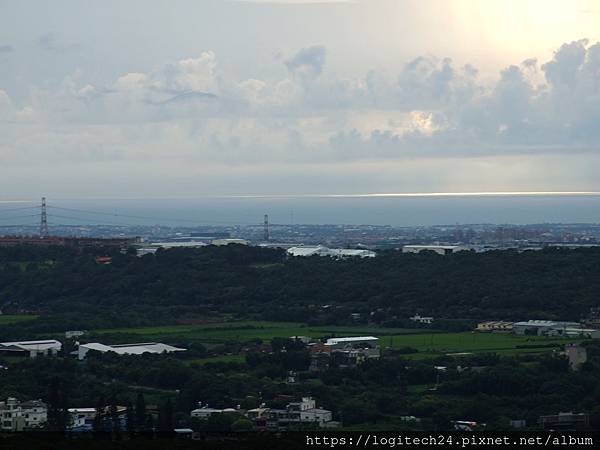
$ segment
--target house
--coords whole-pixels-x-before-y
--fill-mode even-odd
[[[69,419],[67,427],[68,430],[74,432],[84,432],[93,430],[93,425],[97,412],[96,408],[85,407],[83,408],[68,408]]]
[[[0,343],[0,353],[4,353],[8,355],[27,356],[34,358],[38,356],[56,356],[63,346],[58,340],[40,340],[38,341],[31,341],[9,342]]]
[[[0,431],[21,431],[25,430],[38,429],[44,426],[47,421],[47,414],[48,410],[47,405],[40,400],[33,400],[22,402],[15,398],[11,397],[4,401],[0,402]]]
[[[146,353],[158,354],[167,353],[186,351],[186,349],[174,347],[166,344],[150,342],[150,343],[125,344],[113,345],[106,345],[99,343],[94,343],[80,344],[77,351],[78,357],[79,360],[83,360],[89,351],[96,351],[102,353],[113,352],[122,355],[138,355]]]
[[[408,318],[412,321],[418,323],[425,324],[429,324],[433,323],[434,319],[433,317],[421,316],[418,314],[413,315],[415,316]]]
[[[274,429],[286,428],[291,425],[308,424],[313,423],[321,427],[332,421],[332,412],[316,406],[315,400],[310,397],[304,397],[298,402],[289,402],[285,409],[267,409],[263,411],[261,417],[266,418],[266,424],[267,428]]]
[[[482,332],[495,332],[508,331],[512,331],[513,327],[513,323],[505,321],[489,321],[487,322],[483,322],[478,324],[475,331]]]

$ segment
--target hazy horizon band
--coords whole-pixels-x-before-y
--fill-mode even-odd
[[[325,193],[317,194],[240,194],[197,196],[170,196],[124,197],[69,197],[57,196],[53,199],[71,200],[75,201],[80,200],[141,200],[164,199],[185,199],[189,200],[198,199],[245,199],[278,198],[282,199],[289,198],[379,198],[444,197],[486,197],[503,196],[501,197],[520,196],[600,196],[600,191],[482,191],[478,192],[410,192],[388,193],[355,193],[329,194]],[[29,203],[38,199],[8,199],[6,200],[0,200],[0,204]]]

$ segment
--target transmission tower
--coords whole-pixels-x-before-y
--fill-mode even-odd
[[[46,198],[42,196],[41,211],[40,233],[40,238],[46,238],[50,235],[49,234],[47,219]]]
[[[265,242],[269,241],[269,225],[268,216],[266,213],[264,216],[264,232],[263,239]]]

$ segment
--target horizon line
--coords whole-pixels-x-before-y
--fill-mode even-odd
[[[394,192],[354,193],[328,194],[324,193],[316,194],[235,194],[213,195],[187,196],[156,196],[134,197],[66,197],[61,196],[53,197],[54,199],[77,201],[86,200],[137,200],[184,199],[188,200],[201,199],[250,199],[254,198],[258,199],[311,198],[388,198],[435,197],[477,197],[510,196],[600,196],[600,191],[479,191],[477,192]],[[37,200],[33,199],[7,200],[0,200],[0,204],[29,203]],[[47,199],[52,197],[46,195]]]

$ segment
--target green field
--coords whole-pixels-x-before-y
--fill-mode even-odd
[[[541,336],[523,336],[504,333],[489,333],[464,332],[460,333],[447,333],[414,335],[392,336],[391,341],[392,348],[411,347],[417,349],[419,353],[407,354],[406,358],[419,359],[455,353],[485,353],[492,352],[507,356],[522,353],[540,353],[550,351],[569,342],[575,342],[581,340],[576,338],[569,339],[559,338],[549,338]],[[390,337],[381,337],[381,343],[382,347],[390,346]]]
[[[368,335],[375,334],[379,336],[413,334],[427,331],[398,328],[379,328],[363,326],[342,326],[310,326],[298,323],[254,321],[244,321],[240,322],[229,322],[200,325],[189,325],[131,328],[122,328],[95,330],[90,334],[100,338],[146,341],[177,342],[224,343],[229,342],[244,342],[254,339],[261,339],[266,342],[276,337],[307,336],[314,338],[337,336]]]
[[[35,319],[39,316],[35,315],[0,315],[0,325],[4,325],[16,323]]]
[[[379,336],[381,348],[397,348],[410,347],[416,349],[417,353],[405,354],[406,359],[425,359],[454,353],[487,353],[492,352],[507,356],[518,354],[549,352],[567,343],[582,340],[575,338],[567,339],[532,336],[518,336],[513,334],[464,332],[458,333],[433,333],[427,330],[417,329],[385,328],[362,326],[311,326],[298,323],[253,321],[242,321],[211,324],[110,329],[94,330],[87,338],[109,343],[153,341],[169,343],[189,343],[196,342],[210,345],[232,342],[245,342],[255,339],[260,339],[267,342],[276,337],[307,336],[314,338],[336,337],[363,335]],[[216,357],[213,361],[240,361],[234,357]],[[210,362],[209,358],[195,361],[201,363]]]

